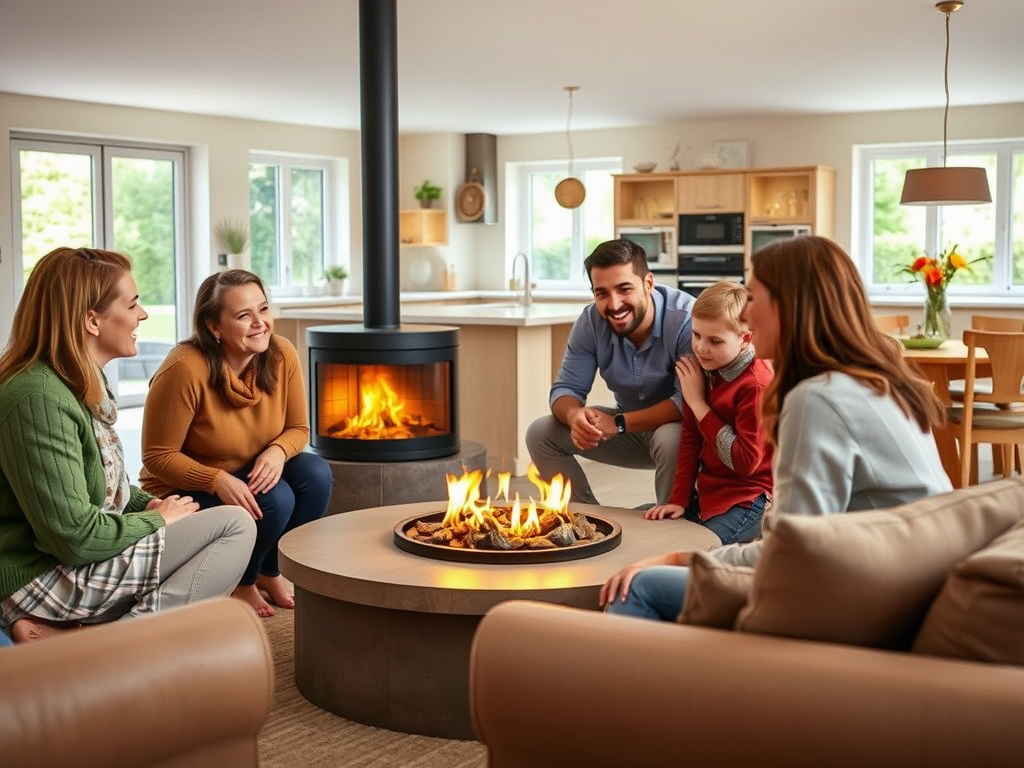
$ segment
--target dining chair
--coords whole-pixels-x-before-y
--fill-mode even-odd
[[[963,341],[967,349],[966,377],[963,404],[952,404],[947,411],[950,421],[957,427],[960,457],[961,484],[965,487],[969,484],[976,443],[990,443],[1001,447],[1002,477],[1010,477],[1014,471],[1013,451],[1024,449],[1024,337],[1024,332],[1009,332],[981,331],[968,329],[963,332]],[[976,355],[979,348],[986,350],[991,371],[991,392],[985,392],[976,388]]]
[[[1024,318],[980,315],[971,315],[969,328],[973,330],[1004,332],[1024,332]],[[951,400],[955,402],[963,402],[965,382],[962,378],[949,381],[949,392]],[[991,392],[991,378],[976,378],[974,390],[984,392]],[[1024,474],[1024,451],[1017,450],[1010,453],[1015,455],[1015,460],[1018,471]],[[997,473],[1001,471],[1001,454],[993,448],[993,470]]]
[[[874,315],[874,319],[877,326],[883,332],[895,335],[904,335],[909,327],[910,320],[908,315]]]

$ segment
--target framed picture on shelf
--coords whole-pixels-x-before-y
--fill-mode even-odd
[[[716,142],[713,147],[715,153],[723,158],[721,168],[746,168],[750,167],[751,157],[751,142],[748,140],[727,140]]]

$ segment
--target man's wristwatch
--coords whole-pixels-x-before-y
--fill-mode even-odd
[[[614,417],[614,421],[616,426],[617,433],[622,434],[626,433],[626,423],[624,415],[621,411],[615,413]]]

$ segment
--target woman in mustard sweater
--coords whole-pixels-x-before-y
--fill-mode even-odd
[[[129,484],[120,440],[114,428],[117,410],[101,370],[109,361],[136,355],[136,330],[147,315],[140,303],[129,260],[120,253],[90,248],[58,248],[38,261],[27,282],[14,317],[9,345],[0,359],[0,630],[10,631],[16,641],[34,640],[54,633],[226,594],[237,584],[255,539],[255,525],[242,507],[225,505],[201,511],[191,498],[172,494],[161,500]]]
[[[273,605],[294,608],[293,594],[277,568],[278,541],[285,532],[322,516],[330,499],[333,477],[325,459],[304,450],[310,438],[305,393],[297,352],[287,340],[273,334],[273,321],[261,278],[246,270],[229,270],[209,276],[198,289],[191,337],[177,345],[168,355],[150,382],[142,426],[143,488],[158,496],[188,492],[203,508],[225,503],[243,506],[256,522],[257,534],[252,557],[233,595],[251,604],[260,616],[274,615]]]

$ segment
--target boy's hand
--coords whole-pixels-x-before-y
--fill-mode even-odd
[[[685,512],[684,508],[678,505],[672,504],[660,504],[645,511],[644,518],[653,520],[660,519],[676,519],[682,516]]]
[[[694,357],[686,356],[676,361],[676,370],[683,399],[690,408],[697,415],[699,421],[707,409],[705,398],[705,378],[703,370]]]

